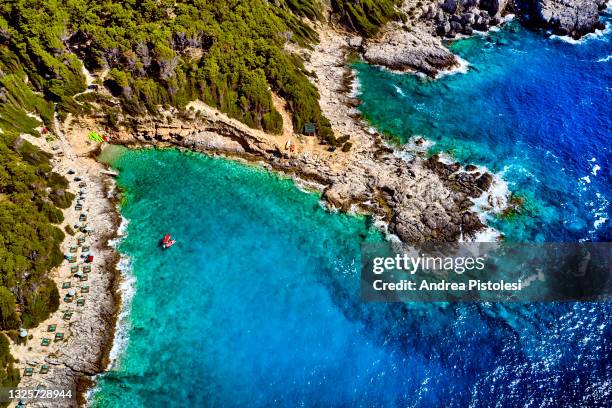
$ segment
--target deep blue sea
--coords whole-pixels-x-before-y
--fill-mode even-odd
[[[260,169],[215,158],[171,150],[137,150],[124,152],[112,160],[124,195],[120,210],[129,223],[119,250],[129,259],[134,291],[121,330],[127,335],[112,369],[100,377],[90,404],[94,407],[425,407],[604,407],[612,401],[612,305],[608,303],[522,304],[377,304],[360,302],[358,268],[360,243],[384,239],[367,219],[328,212],[320,207],[318,196],[298,190],[293,183]],[[511,240],[556,240],[603,239],[609,237],[608,221],[594,225],[610,199],[610,66],[608,37],[573,45],[513,26],[488,36],[459,41],[451,47],[470,63],[471,71],[432,81],[358,65],[364,112],[374,125],[406,141],[416,133],[435,140],[434,150],[448,151],[459,160],[484,165],[503,176],[526,201],[523,216],[492,221]],[[169,231],[179,242],[166,252],[158,248],[158,240]],[[589,183],[579,181],[589,175]]]
[[[504,219],[495,219],[491,221],[508,239],[516,241],[569,242],[581,240],[611,241],[610,204],[612,197],[612,45],[610,33],[589,36],[577,44],[522,28],[517,22],[511,22],[499,31],[454,42],[449,48],[469,64],[467,73],[458,73],[433,80],[414,75],[401,75],[362,63],[355,64],[360,84],[361,111],[374,126],[405,143],[422,136],[435,143],[430,151],[448,153],[458,161],[485,166],[508,182],[509,189],[524,201],[520,214]]]

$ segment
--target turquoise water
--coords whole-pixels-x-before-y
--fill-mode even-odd
[[[609,217],[612,198],[612,176],[610,162],[612,143],[612,45],[610,33],[591,37],[577,44],[547,37],[545,33],[528,31],[514,21],[499,31],[454,42],[449,47],[469,63],[469,71],[431,80],[412,75],[400,75],[364,64],[356,64],[363,103],[360,109],[375,126],[405,142],[418,134],[434,141],[433,152],[446,152],[461,162],[484,165],[507,181],[511,190],[525,202],[520,214],[509,218],[492,220],[492,224],[513,241],[571,242],[581,240],[608,241],[612,238]]]
[[[179,406],[181,401],[199,402],[226,407],[228,401],[246,405],[258,403],[252,387],[268,389],[281,401],[316,402],[322,383],[330,383],[329,394],[341,401],[353,395],[355,383],[339,389],[335,381],[345,370],[363,373],[363,382],[369,381],[370,360],[359,359],[359,353],[376,354],[381,361],[385,353],[365,338],[363,325],[346,317],[335,306],[326,283],[330,276],[348,275],[355,285],[349,289],[358,295],[358,280],[354,279],[354,258],[362,241],[380,239],[379,234],[368,227],[365,219],[327,213],[321,208],[317,196],[301,192],[289,180],[281,180],[264,171],[222,160],[170,151],[147,150],[125,152],[113,165],[122,172],[118,184],[126,190],[122,213],[129,221],[127,236],[119,249],[130,256],[137,285],[131,308],[130,340],[117,369],[104,376],[100,382],[101,391],[94,399],[94,406]],[[158,247],[158,241],[168,231],[178,238],[178,243],[165,252]],[[344,332],[342,337],[326,336],[337,330]],[[346,361],[338,367],[336,357]],[[287,386],[288,379],[296,386],[292,389]],[[309,327],[304,321],[316,323]]]
[[[127,235],[119,250],[131,258],[131,269],[136,281],[127,330],[130,338],[112,369],[100,377],[92,407],[286,407],[305,406],[398,407],[455,407],[524,404],[526,394],[536,407],[603,401],[612,368],[611,308],[608,304],[506,305],[373,304],[360,302],[358,268],[360,242],[381,240],[365,219],[324,212],[315,196],[301,192],[289,181],[280,179],[264,171],[219,159],[173,151],[144,150],[124,152],[113,163],[120,172],[118,183],[126,193],[121,212],[129,220]],[[157,244],[167,231],[179,239],[177,244],[164,252]]]
[[[522,304],[373,304],[360,302],[358,268],[360,242],[382,240],[366,219],[324,212],[316,196],[299,191],[291,182],[245,165],[172,150],[125,151],[112,162],[120,172],[118,183],[126,194],[121,209],[129,224],[120,251],[129,257],[136,284],[126,331],[129,339],[112,370],[100,377],[92,407],[283,407],[308,406],[376,407],[605,406],[612,400],[612,306],[608,303]],[[494,222],[512,240],[547,240],[608,239],[609,221],[594,222],[607,216],[610,193],[610,66],[604,57],[611,52],[606,38],[575,46],[512,26],[494,35],[457,42],[451,47],[471,63],[471,72],[446,77],[434,82],[358,65],[365,114],[375,125],[405,140],[418,133],[437,141],[434,149],[451,152],[457,159],[482,164],[502,174],[526,202],[522,215]],[[169,231],[179,242],[166,252],[158,248],[158,240]]]

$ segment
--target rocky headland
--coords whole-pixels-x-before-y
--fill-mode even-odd
[[[346,55],[351,49],[351,38],[330,30],[320,31],[321,42],[307,55],[307,68],[316,73],[314,81],[320,91],[322,111],[330,120],[337,137],[350,136],[352,147],[349,151],[331,150],[313,137],[298,135],[290,131],[280,136],[271,135],[251,128],[200,102],[192,102],[184,113],[172,110],[163,112],[159,117],[124,118],[118,130],[108,131],[104,127],[104,115],[81,118],[70,117],[65,126],[64,132],[76,140],[84,140],[89,129],[98,129],[112,135],[112,143],[134,146],[176,146],[192,150],[255,162],[261,162],[278,172],[294,177],[300,182],[321,191],[323,199],[332,207],[342,210],[371,214],[388,226],[388,231],[406,242],[441,241],[456,241],[462,236],[469,237],[486,228],[481,219],[472,209],[474,199],[487,194],[494,180],[492,175],[463,167],[457,163],[447,164],[435,157],[427,157],[426,152],[405,152],[401,149],[388,147],[383,137],[361,120],[355,106],[357,102],[350,92],[351,73],[346,64]],[[285,129],[291,129],[290,115],[282,104],[282,99],[276,97],[277,107],[286,119]],[[82,145],[84,150],[95,147]],[[487,199],[494,206],[492,197]]]
[[[349,45],[363,54],[364,59],[371,63],[400,71],[418,71],[433,77],[442,71],[459,67],[459,60],[443,45],[442,40],[471,35],[476,31],[485,31],[504,22],[507,15],[515,15],[525,26],[549,30],[554,34],[576,38],[605,27],[598,14],[607,6],[604,0],[462,0],[419,1],[407,0],[402,6],[402,11],[411,18],[404,22],[390,22],[377,37],[367,40],[358,37],[353,39]]]

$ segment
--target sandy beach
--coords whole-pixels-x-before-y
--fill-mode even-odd
[[[61,246],[62,253],[75,256],[76,262],[63,261],[62,265],[50,271],[49,276],[57,285],[60,295],[60,308],[37,327],[29,330],[25,344],[11,346],[11,353],[15,357],[21,376],[20,388],[34,388],[39,387],[63,389],[72,389],[73,400],[33,401],[27,404],[32,407],[73,407],[83,403],[83,394],[91,384],[91,376],[102,372],[107,366],[108,354],[114,334],[114,323],[118,301],[115,289],[117,275],[115,269],[117,254],[108,241],[115,237],[119,219],[114,201],[114,179],[103,172],[107,169],[82,150],[77,151],[72,143],[66,140],[57,128],[51,140],[22,135],[29,141],[52,155],[53,170],[69,179],[69,191],[77,195],[70,208],[64,210],[64,222],[57,226],[65,231],[64,226],[69,226],[76,231],[74,235],[67,234]],[[93,255],[93,261],[85,262],[88,254]],[[79,231],[74,226],[87,228],[86,232]],[[31,369],[31,374],[26,376],[26,369]],[[16,406],[16,400],[10,406]],[[84,139],[83,146],[88,146]]]

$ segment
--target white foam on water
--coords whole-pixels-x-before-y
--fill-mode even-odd
[[[382,231],[385,237],[386,241],[401,244],[402,242],[398,236],[394,234],[389,231],[389,225],[382,217],[374,216],[372,225]]]
[[[601,62],[607,62],[612,61],[612,54],[611,54],[604,57],[600,58],[596,61]]]
[[[569,36],[561,36],[553,34],[549,37],[552,39],[559,40],[571,44],[576,45],[583,44],[588,41],[593,40],[601,40],[612,31],[612,24],[606,22],[604,30],[595,30],[595,32],[587,34],[577,40]]]
[[[392,145],[386,142],[386,146],[393,149],[393,155],[396,157],[401,159],[406,162],[410,163],[414,159],[417,154],[422,153],[426,153],[436,143],[419,135],[415,135],[410,137],[406,143],[400,146]]]
[[[502,16],[501,21],[499,25],[489,27],[487,31],[473,30],[473,35],[477,35],[484,36],[488,35],[488,33],[493,32],[498,32],[500,31],[502,26],[507,23],[515,19],[516,16],[513,14],[508,14],[504,16]]]
[[[396,92],[398,94],[403,97],[405,96],[404,92],[402,90],[399,86],[395,85],[393,85]]]
[[[601,193],[597,192],[595,194],[597,198],[597,208],[594,204],[590,206],[594,208],[591,212],[595,219],[593,223],[593,229],[589,230],[589,234],[593,234],[602,226],[608,221],[609,217],[607,211],[609,206],[609,202]]]
[[[445,152],[440,152],[439,154],[438,152],[439,161],[444,164],[448,165],[456,163],[456,160],[449,154]]]
[[[130,258],[126,256],[122,256],[117,264],[117,268],[121,273],[122,280],[119,286],[119,291],[121,295],[121,303],[120,312],[118,316],[117,323],[113,345],[109,354],[109,365],[107,369],[112,368],[127,346],[129,338],[130,323],[129,319],[131,302],[136,291],[136,279],[132,272],[132,263]]]
[[[595,176],[597,175],[597,172],[602,168],[598,165],[596,164],[592,167],[592,171],[591,174]]]
[[[100,390],[97,381],[98,377],[113,368],[126,348],[129,341],[130,319],[131,303],[136,291],[136,278],[132,271],[132,264],[131,259],[127,256],[122,254],[116,266],[120,272],[121,280],[118,290],[121,297],[121,302],[119,309],[112,346],[109,355],[109,363],[102,373],[92,377],[95,385],[86,392],[86,406],[90,406],[93,396]],[[126,235],[129,221],[122,216],[120,225],[117,230],[118,237],[108,242],[116,249]]]
[[[479,197],[472,200],[474,204],[473,209],[480,214],[493,215],[499,214],[507,208],[511,193],[507,182],[498,174],[491,173],[493,176],[491,187]]]
[[[470,63],[467,61],[456,55],[455,54],[455,58],[457,59],[459,65],[457,67],[440,71],[436,76],[436,80],[444,76],[452,75],[457,74],[464,74],[468,72],[469,71]]]
[[[353,79],[351,83],[351,90],[349,94],[352,97],[358,97],[361,93],[361,85],[358,78],[358,74],[357,71],[353,69],[352,71],[351,69]]]
[[[473,205],[471,210],[477,214],[482,222],[485,224],[493,217],[499,214],[507,208],[511,194],[508,184],[503,178],[501,174],[497,174],[490,172],[485,166],[479,166],[478,171],[483,172],[487,172],[493,175],[491,187],[478,198],[472,199]],[[485,230],[477,232],[472,241],[479,242],[497,242],[502,236],[500,232],[488,226]]]
[[[472,240],[473,242],[486,243],[498,242],[501,237],[501,233],[493,228],[488,227],[484,230],[480,231],[475,234]]]
[[[593,226],[595,230],[596,230],[608,220],[608,218],[602,215],[601,215],[594,221]]]

